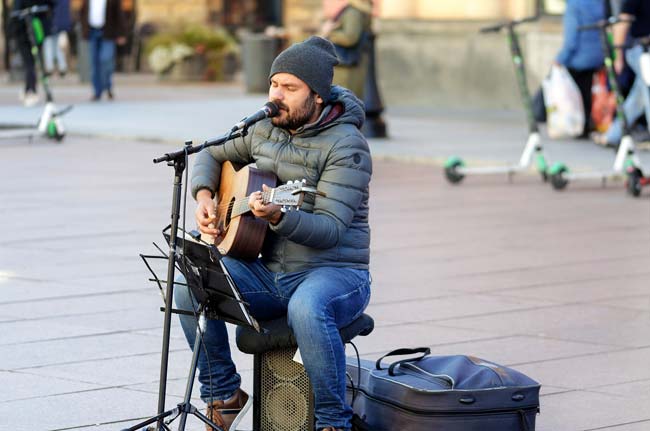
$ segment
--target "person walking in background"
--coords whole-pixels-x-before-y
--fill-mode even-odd
[[[556,58],[556,63],[565,67],[575,82],[581,93],[585,117],[585,125],[580,138],[587,138],[591,130],[590,117],[592,102],[591,90],[594,73],[604,65],[604,55],[599,32],[596,30],[580,31],[579,27],[605,19],[605,4],[603,0],[568,0],[563,20],[563,45]]]
[[[55,63],[60,76],[64,76],[67,72],[67,62],[66,58],[67,52],[69,46],[68,33],[71,29],[72,24],[70,12],[70,0],[56,0],[54,6],[52,19],[51,34],[46,37],[44,43],[44,52],[43,50],[45,71],[49,75],[53,73],[55,68]]]
[[[114,97],[112,77],[115,66],[116,44],[124,44],[126,40],[125,35],[125,22],[120,0],[83,0],[80,15],[83,37],[89,40],[92,84],[94,92],[91,100],[96,101],[100,100],[104,90],[111,101]]]
[[[364,88],[368,67],[369,56],[365,44],[371,31],[372,4],[370,0],[324,0],[323,9],[326,20],[321,31],[321,36],[327,38],[334,44],[340,63],[334,70],[334,84],[350,89],[359,99],[364,100]]]
[[[20,97],[26,107],[30,107],[35,105],[39,102],[39,98],[37,94],[37,78],[35,65],[36,65],[31,42],[28,35],[28,25],[32,26],[32,22],[20,18],[14,17],[11,22],[12,34],[15,37],[23,63],[25,78],[24,92],[21,93]],[[43,5],[51,8],[53,4],[53,0],[14,0],[12,11],[17,11],[35,6]],[[41,22],[44,35],[47,36],[50,32],[50,12],[35,15]]]
[[[641,75],[641,56],[643,52],[642,47],[637,45],[624,52],[620,47],[624,45],[629,35],[634,39],[650,36],[650,0],[624,0],[621,6],[619,17],[624,21],[613,27],[614,37],[614,45],[616,49],[615,69],[617,73],[621,73],[625,65],[625,60],[632,69],[636,75],[633,85],[623,104],[623,111],[627,122],[630,126],[639,119],[645,111],[646,119],[650,125],[650,97],[649,90]],[[593,134],[593,141],[600,145],[617,147],[624,133],[622,121],[616,118],[605,134]],[[631,18],[635,21],[630,22]]]

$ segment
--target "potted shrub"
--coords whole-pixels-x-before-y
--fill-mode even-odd
[[[216,29],[194,24],[192,25],[182,25],[158,32],[147,41],[145,51],[150,68],[162,79],[167,79],[176,81],[191,80],[231,80],[237,68],[239,50],[235,40],[224,29]]]

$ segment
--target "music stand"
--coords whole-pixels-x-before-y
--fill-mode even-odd
[[[181,205],[183,172],[185,171],[189,155],[197,153],[208,147],[221,145],[229,140],[245,136],[248,132],[247,127],[238,130],[234,129],[219,137],[207,140],[202,145],[194,146],[191,140],[185,141],[185,146],[181,149],[153,159],[153,163],[157,164],[164,162],[174,169],[174,178],[172,192],[171,225],[169,237],[169,256],[162,253],[167,262],[166,291],[162,293],[165,304],[164,312],[163,341],[161,359],[159,387],[159,394],[157,415],[158,421],[157,431],[164,429],[169,429],[164,423],[166,390],[171,322],[174,282],[174,276],[177,263],[178,233]],[[154,273],[155,280],[161,290],[163,290],[160,280]],[[141,255],[147,266],[151,271],[145,256]]]
[[[170,313],[198,316],[198,321],[190,369],[188,376],[184,398],[175,408],[163,412],[122,431],[136,431],[157,421],[160,429],[171,430],[168,425],[180,416],[178,431],[184,431],[188,413],[192,414],[217,431],[225,431],[200,412],[191,402],[191,395],[200,351],[202,347],[202,337],[207,318],[218,319],[241,326],[250,327],[259,332],[259,325],[250,313],[226,267],[221,260],[221,255],[215,246],[201,241],[199,232],[193,231],[176,237],[178,250],[175,254],[176,267],[185,277],[187,285],[198,304],[198,310],[183,310],[171,309]],[[146,259],[169,259],[164,254],[160,256],[142,256],[154,279],[160,286],[160,281]],[[163,230],[163,235],[168,244],[171,244],[171,225]],[[173,418],[164,421],[169,415]]]

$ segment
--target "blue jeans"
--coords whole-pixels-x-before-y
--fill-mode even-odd
[[[630,126],[645,112],[648,123],[650,126],[650,97],[649,90],[642,78],[640,67],[640,58],[643,51],[640,46],[636,46],[626,51],[626,60],[636,75],[633,85],[623,105],[623,109],[626,120]],[[617,117],[612,123],[606,133],[606,138],[608,143],[618,143],[621,139],[624,133],[622,122]]]
[[[45,37],[43,45],[43,59],[45,71],[48,73],[53,73],[55,66],[55,60],[58,71],[63,73],[67,72],[67,64],[65,52],[61,48],[58,40],[62,37],[67,37],[64,32],[58,32],[58,33]]]
[[[103,38],[103,29],[91,28],[90,31],[89,42],[91,74],[91,78],[95,97],[100,98],[103,91],[112,91],[112,74],[114,70],[116,48],[113,40]]]
[[[224,257],[223,261],[255,318],[262,321],[287,316],[288,322],[297,340],[304,365],[313,387],[315,403],[316,427],[320,429],[328,426],[348,430],[351,426],[352,408],[345,403],[346,370],[344,345],[337,330],[347,325],[360,316],[368,304],[370,297],[369,271],[345,268],[323,267],[292,273],[274,273],[268,270],[260,260],[250,262]],[[234,395],[240,385],[241,379],[231,358],[225,322],[217,320],[208,320],[204,339],[206,349],[200,352],[198,364],[201,387],[201,397],[205,402],[227,399]],[[177,284],[175,288],[175,299],[178,309],[192,310],[196,305],[188,288]],[[196,327],[195,317],[180,315],[181,325],[191,347],[194,343]]]

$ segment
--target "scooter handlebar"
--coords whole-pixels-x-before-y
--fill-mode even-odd
[[[36,5],[30,7],[13,11],[9,14],[11,18],[23,18],[28,15],[32,15],[42,13],[49,11],[50,7],[46,5]]]
[[[503,24],[494,25],[492,26],[484,27],[479,30],[481,34],[482,33],[485,33],[496,32],[500,31],[503,27],[507,25],[508,24],[503,23]]]
[[[481,28],[479,31],[482,33],[498,32],[502,29],[506,27],[514,27],[521,24],[537,21],[539,18],[538,14],[534,16],[528,17],[517,20],[513,20]]]
[[[597,22],[577,27],[579,31],[599,29],[606,28],[622,22],[630,22],[628,23],[634,22],[635,18],[631,16],[628,18],[623,19],[617,16],[613,16],[606,19],[597,21]]]

